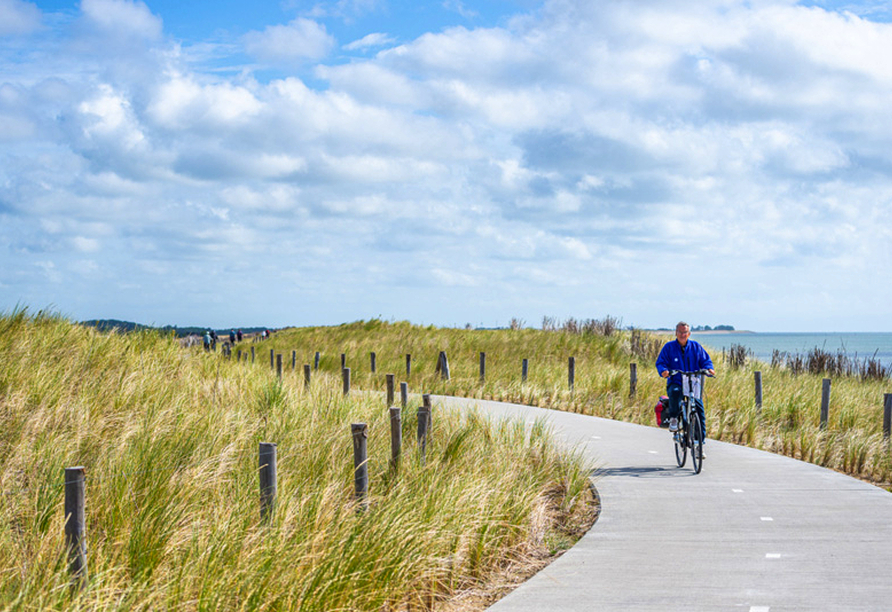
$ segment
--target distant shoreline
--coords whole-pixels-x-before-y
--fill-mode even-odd
[[[758,332],[747,330],[710,330],[706,331],[691,331],[692,335],[717,335],[740,334],[754,334]],[[674,334],[674,330],[666,329],[651,329],[646,331],[654,333]]]

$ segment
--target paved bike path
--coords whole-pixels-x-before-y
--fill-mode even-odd
[[[892,493],[832,471],[782,456],[717,441],[708,441],[702,474],[694,475],[688,458],[685,468],[677,468],[671,439],[667,430],[569,413],[495,402],[437,396],[440,405],[465,408],[476,404],[483,413],[533,420],[545,416],[560,439],[580,448],[597,463],[595,482],[603,505],[597,523],[574,547],[492,607],[493,612],[688,610],[763,612],[835,610],[892,610]]]

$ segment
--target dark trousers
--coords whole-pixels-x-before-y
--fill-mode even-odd
[[[669,397],[668,418],[682,418],[681,410],[681,406],[683,395],[682,387],[678,384],[669,384],[667,387],[667,393]],[[701,427],[705,441],[706,434],[705,413],[702,401],[698,399],[693,399],[693,409],[700,421]]]

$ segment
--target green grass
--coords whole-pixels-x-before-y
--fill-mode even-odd
[[[286,329],[275,334],[271,340],[256,345],[268,361],[270,348],[286,354],[289,367],[291,351],[298,351],[298,371],[320,350],[322,369],[333,373],[340,369],[340,354],[345,352],[354,385],[366,389],[384,390],[384,373],[395,373],[397,381],[406,381],[405,353],[412,353],[413,367],[407,382],[412,390],[479,398],[494,399],[558,409],[653,425],[653,406],[665,390],[665,382],[657,376],[653,363],[661,343],[671,337],[631,336],[630,332],[615,332],[609,336],[528,329],[504,330],[465,330],[414,326],[408,323],[371,320],[331,327]],[[708,428],[710,437],[781,453],[812,462],[888,487],[892,481],[892,453],[882,434],[883,393],[890,391],[890,381],[865,380],[855,377],[834,378],[828,428],[820,430],[821,375],[798,374],[754,362],[736,370],[723,361],[720,353],[713,353],[719,376],[707,383]],[[443,382],[435,371],[439,350],[448,352],[451,379]],[[757,412],[754,396],[754,370],[763,371],[763,410]],[[629,398],[629,363],[638,362],[637,396]],[[568,358],[576,357],[576,374],[574,392],[568,390]],[[486,352],[486,383],[479,382],[479,352]],[[521,362],[529,358],[528,382],[521,383]],[[377,354],[377,374],[371,374],[369,352]]]
[[[356,393],[344,398],[337,374],[316,372],[309,390],[296,373],[278,381],[261,357],[254,366],[179,347],[175,340],[147,332],[108,335],[72,324],[58,316],[19,310],[0,317],[0,608],[4,610],[401,610],[483,588],[503,572],[531,567],[575,541],[593,515],[588,480],[591,467],[577,454],[557,447],[543,422],[490,421],[475,412],[435,411],[432,435],[423,467],[414,448],[414,410],[403,418],[405,452],[398,470],[390,468],[389,417],[381,395]],[[71,592],[64,548],[63,468],[76,465],[86,466],[89,583],[83,591]],[[257,445],[263,441],[278,443],[278,498],[272,523],[260,522]],[[369,509],[360,512],[353,497],[351,422],[369,423]],[[348,346],[350,337],[338,336],[330,344]]]

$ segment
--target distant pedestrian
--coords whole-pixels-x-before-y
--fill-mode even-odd
[[[206,331],[203,338],[203,346],[205,351],[210,351],[211,345],[211,335],[210,331]]]
[[[237,332],[237,338],[238,342],[241,342],[243,338],[243,333],[241,329],[240,328]]]
[[[230,342],[232,344],[234,344],[236,335],[234,329],[231,329],[229,336]]]

